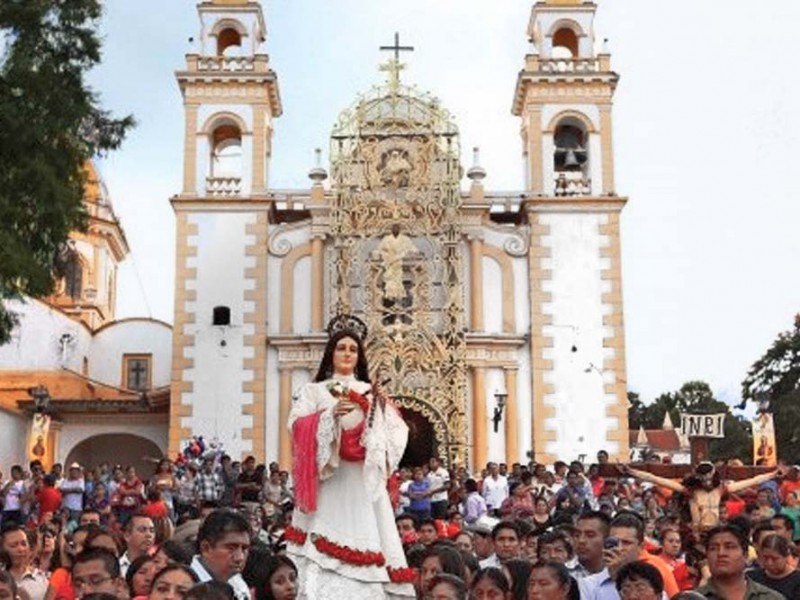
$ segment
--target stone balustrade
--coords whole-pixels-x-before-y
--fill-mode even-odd
[[[597,59],[591,58],[580,58],[576,59],[570,58],[558,59],[555,58],[551,59],[539,59],[539,68],[540,72],[551,73],[595,73],[600,72],[600,63]]]
[[[592,193],[592,188],[591,179],[587,178],[580,172],[569,172],[567,173],[559,173],[555,178],[554,195],[558,197],[590,196]]]
[[[212,177],[206,177],[206,192],[208,196],[225,198],[239,196],[241,193],[241,183],[242,181],[240,177]]]
[[[198,58],[197,63],[197,71],[250,72],[255,71],[255,61],[254,57],[240,56],[203,56]]]

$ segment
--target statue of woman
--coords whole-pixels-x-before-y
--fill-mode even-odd
[[[315,380],[301,388],[294,399],[288,421],[292,437],[293,471],[296,504],[292,524],[286,531],[287,552],[299,567],[300,598],[322,599],[414,597],[414,572],[407,567],[386,485],[387,478],[399,463],[407,443],[408,429],[399,412],[384,396],[379,385],[370,383],[363,343],[366,332],[365,324],[355,317],[339,316],[328,325],[329,339]]]

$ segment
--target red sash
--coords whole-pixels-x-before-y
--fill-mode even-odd
[[[356,427],[347,430],[343,430],[341,435],[340,444],[339,455],[341,459],[350,462],[359,462],[364,461],[366,454],[366,449],[361,444],[361,438],[365,429],[365,421],[362,420]]]

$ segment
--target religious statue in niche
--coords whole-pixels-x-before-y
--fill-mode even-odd
[[[412,166],[408,159],[408,155],[406,151],[398,148],[394,148],[383,155],[382,165],[379,169],[382,184],[391,188],[403,188],[408,187]]]
[[[400,224],[393,224],[390,233],[382,238],[376,253],[383,264],[383,281],[384,285],[383,302],[385,308],[389,309],[386,324],[395,323],[396,315],[390,314],[400,308],[409,308],[411,303],[405,285],[404,279],[403,262],[405,258],[418,254],[418,250],[409,237],[401,232]],[[402,315],[402,322],[411,323],[410,315]]]

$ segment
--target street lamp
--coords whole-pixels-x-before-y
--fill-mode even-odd
[[[494,396],[496,401],[496,405],[494,409],[492,418],[494,426],[494,432],[498,433],[499,424],[502,419],[503,411],[509,394],[505,391],[496,390]]]

